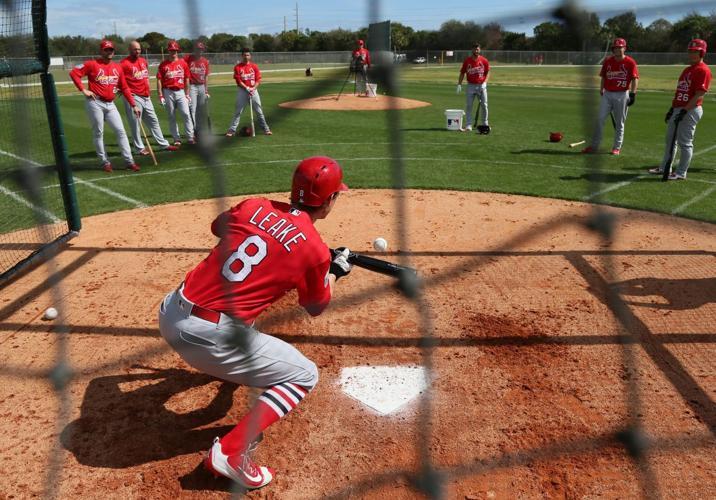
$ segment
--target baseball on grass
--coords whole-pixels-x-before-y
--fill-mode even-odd
[[[50,307],[45,310],[44,315],[44,319],[49,320],[53,320],[58,317],[58,312],[54,307]]]
[[[383,252],[387,250],[387,246],[388,246],[387,242],[384,238],[380,237],[377,237],[373,242],[373,246],[376,251]]]

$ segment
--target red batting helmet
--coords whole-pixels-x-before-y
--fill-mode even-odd
[[[320,156],[305,158],[298,165],[294,173],[292,184],[291,202],[313,207],[318,207],[322,205],[334,194],[341,191],[347,191],[348,187],[342,182],[342,169],[336,161],[328,157]]]
[[[694,39],[689,42],[688,51],[699,51],[702,58],[705,56],[707,49],[707,44],[705,40],[699,39]]]
[[[180,51],[180,47],[178,43],[176,41],[172,40],[168,42],[167,49],[169,51]]]
[[[563,138],[563,134],[560,132],[550,132],[549,141],[552,142],[560,142]]]
[[[617,38],[613,41],[612,48],[626,48],[627,46],[626,40],[623,38]]]
[[[195,47],[196,49],[204,51],[206,50],[206,46],[203,42],[199,41],[197,43],[196,41]]]
[[[107,49],[110,49],[115,50],[115,46],[111,40],[105,40],[107,39],[101,41],[100,48],[103,51]]]

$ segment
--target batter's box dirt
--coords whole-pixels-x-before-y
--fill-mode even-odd
[[[419,445],[426,444],[433,464],[445,473],[445,498],[634,498],[641,494],[636,466],[618,442],[574,451],[567,446],[620,430],[630,416],[625,391],[629,381],[638,384],[643,405],[636,417],[652,439],[691,439],[689,445],[653,450],[648,458],[663,492],[674,498],[716,498],[714,378],[716,300],[712,294],[716,228],[711,224],[611,208],[620,224],[609,247],[583,225],[592,208],[580,203],[483,193],[412,191],[408,193],[409,248],[397,248],[394,192],[353,190],[340,198],[331,216],[317,225],[327,244],[370,254],[374,237],[385,237],[390,251],[376,256],[395,261],[403,251],[423,277],[426,305],[419,309],[396,290],[389,278],[357,268],[340,282],[331,308],[313,319],[295,307],[295,296],[287,296],[262,317],[258,327],[297,346],[320,367],[319,386],[290,415],[269,429],[256,459],[277,469],[277,479],[251,498],[315,498],[368,484],[354,497],[408,499],[417,497],[405,475],[419,468]],[[232,485],[208,476],[199,464],[214,436],[224,434],[246,410],[255,392],[195,372],[164,345],[156,326],[158,303],[217,242],[209,231],[217,201],[206,200],[85,218],[83,231],[58,258],[69,330],[67,352],[75,376],[69,385],[67,418],[58,417],[58,400],[44,374],[56,364],[57,330],[40,315],[51,304],[44,267],[5,287],[0,312],[0,496],[30,497],[43,494],[50,453],[60,453],[59,498],[226,498]],[[422,400],[414,400],[385,417],[340,391],[340,371],[346,367],[421,365],[423,316],[431,320],[434,338],[430,435],[418,434]],[[617,290],[632,337],[626,339],[609,306],[609,289]],[[625,366],[622,342],[631,346],[635,366]],[[379,485],[369,485],[385,471],[397,471]],[[486,468],[480,475],[460,472],[478,465]],[[469,217],[458,217],[467,207],[477,207]],[[268,196],[286,200],[286,193]]]

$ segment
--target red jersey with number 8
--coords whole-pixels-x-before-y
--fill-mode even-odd
[[[331,301],[328,277],[331,255],[327,246],[322,240],[308,214],[293,208],[289,204],[261,198],[247,199],[219,216],[212,222],[211,231],[221,239],[206,258],[186,276],[183,293],[188,300],[202,307],[228,314],[251,324],[259,314],[292,289],[297,289],[299,302],[312,315],[319,315]]]
[[[674,98],[672,104],[672,108],[680,108],[685,107],[698,90],[708,92],[712,76],[710,68],[702,61],[694,65],[689,66],[684,70],[679,78]],[[697,106],[701,106],[704,98],[699,98],[696,103]]]
[[[639,78],[636,61],[632,58],[626,55],[621,61],[612,55],[604,61],[599,75],[604,78],[604,87],[606,91],[614,92],[623,91],[629,91],[632,80]]]

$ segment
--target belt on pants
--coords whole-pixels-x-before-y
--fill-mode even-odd
[[[189,311],[189,315],[194,316],[209,322],[216,324],[220,322],[221,317],[221,313],[216,311],[205,308],[194,304]]]

